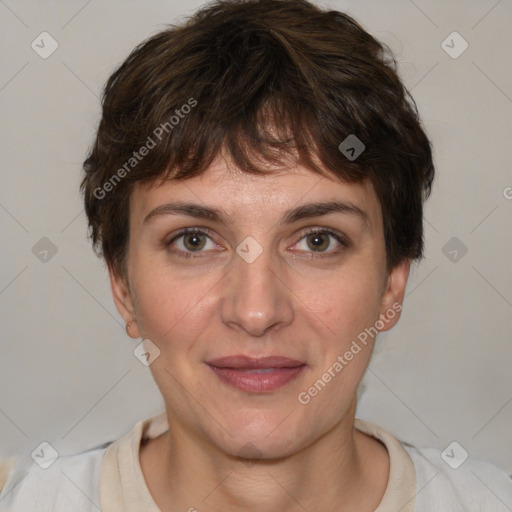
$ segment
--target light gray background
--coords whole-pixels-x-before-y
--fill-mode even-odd
[[[0,0],[0,72],[1,152],[0,225],[2,236],[2,264],[0,270],[1,345],[0,368],[0,457],[32,449],[47,439],[62,455],[121,437],[137,421],[161,410],[164,404],[148,370],[131,353],[138,343],[128,338],[112,300],[106,270],[86,239],[86,222],[78,190],[82,163],[100,117],[99,93],[108,76],[137,43],[203,4],[199,1],[58,1],[48,2]],[[510,157],[512,118],[512,75],[510,62],[512,9],[511,0],[451,1],[331,1],[322,3],[347,12],[396,52],[402,77],[416,99],[427,130],[434,144],[437,176],[433,193],[426,206],[426,259],[412,270],[401,320],[392,331],[382,334],[366,380],[367,387],[358,408],[358,417],[372,421],[412,444],[444,448],[455,439],[473,456],[486,459],[512,472],[512,268],[512,177]],[[48,31],[60,46],[48,59],[42,59],[30,46],[42,31]],[[467,50],[454,60],[440,44],[455,30],[470,44]],[[58,252],[44,263],[31,250],[42,237],[48,237]],[[468,249],[455,263],[445,247],[454,236]],[[448,42],[457,51],[461,41]]]

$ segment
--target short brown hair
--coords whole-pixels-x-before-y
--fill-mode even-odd
[[[430,143],[420,123],[416,104],[398,77],[395,60],[389,48],[375,39],[348,15],[332,10],[323,10],[304,0],[218,0],[207,5],[181,25],[172,25],[138,45],[107,81],[102,96],[102,117],[95,141],[84,163],[85,176],[81,184],[94,249],[99,247],[108,265],[124,277],[129,233],[129,200],[133,184],[168,179],[188,179],[203,173],[221,151],[229,155],[241,170],[252,173],[270,172],[257,163],[280,165],[288,157],[314,172],[327,175],[318,162],[340,179],[350,183],[370,179],[380,201],[383,218],[388,271],[406,258],[423,259],[423,201],[430,195],[434,172]],[[348,158],[338,147],[351,134],[364,143],[364,151],[355,159]]]

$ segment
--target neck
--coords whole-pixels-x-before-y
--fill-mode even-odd
[[[207,508],[211,512],[239,509],[249,512],[265,512],[270,509],[291,512],[310,510],[356,512],[374,511],[384,494],[389,472],[389,461],[386,448],[377,441],[353,428],[356,401],[346,416],[329,431],[302,450],[288,457],[277,459],[244,460],[219,451],[216,447],[202,438],[192,437],[172,417],[168,418],[169,430],[153,442],[152,448],[141,452],[141,465],[150,491],[162,512],[169,512]]]

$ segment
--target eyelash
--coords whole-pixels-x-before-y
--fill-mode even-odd
[[[320,251],[320,252],[311,251],[315,256],[312,257],[318,258],[327,257],[340,254],[345,249],[349,247],[350,243],[346,237],[329,228],[308,228],[302,235],[299,241],[307,237],[308,235],[318,233],[325,233],[331,235],[342,247],[342,249],[324,252]],[[184,228],[177,233],[174,237],[163,244],[167,247],[170,247],[176,240],[188,234],[192,234],[205,235],[213,241],[210,230],[203,228]],[[192,257],[202,257],[201,254],[206,251],[186,251],[178,250],[172,252],[180,257],[188,259]]]

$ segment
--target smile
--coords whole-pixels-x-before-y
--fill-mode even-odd
[[[262,393],[274,391],[284,386],[301,375],[307,366],[303,364],[297,366],[274,368],[243,368],[219,367],[208,364],[208,365],[221,381],[231,386],[244,391],[254,393]]]

